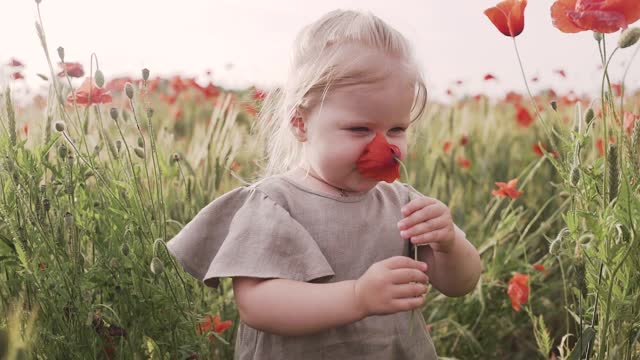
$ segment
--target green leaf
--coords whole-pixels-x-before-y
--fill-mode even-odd
[[[582,358],[585,353],[589,343],[592,341],[596,333],[593,327],[586,327],[582,333],[581,337],[576,341],[576,346],[567,359],[568,360],[578,360]]]

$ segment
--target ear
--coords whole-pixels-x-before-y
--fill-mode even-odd
[[[300,111],[296,110],[295,114],[291,117],[290,123],[291,127],[290,128],[297,140],[304,143],[307,139],[307,131],[305,122],[303,117]]]

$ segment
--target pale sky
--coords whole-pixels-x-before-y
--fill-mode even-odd
[[[138,76],[143,67],[148,67],[153,75],[167,76],[177,74],[196,77],[204,83],[206,69],[212,69],[214,83],[235,88],[253,85],[264,87],[282,83],[286,74],[289,49],[296,33],[305,25],[328,11],[337,8],[370,10],[403,33],[414,47],[425,77],[430,95],[436,98],[445,98],[445,90],[450,87],[457,93],[501,95],[510,90],[525,91],[511,38],[500,34],[482,12],[496,4],[496,0],[426,0],[418,1],[338,0],[306,1],[278,0],[193,0],[171,1],[147,0],[43,0],[40,7],[52,57],[57,64],[56,47],[64,46],[67,60],[81,62],[88,73],[90,54],[95,52],[107,80],[112,76],[130,74]],[[539,76],[539,83],[530,83],[533,91],[551,86],[561,93],[572,89],[579,93],[587,92],[593,94],[600,84],[599,59],[596,43],[591,33],[564,34],[552,26],[549,11],[553,0],[530,0],[525,12],[525,28],[517,41],[528,78]],[[37,14],[35,0],[0,0],[0,64],[4,65],[13,57],[26,63],[25,75],[30,86],[37,88],[45,83],[34,74],[48,72],[44,55],[37,36],[34,24]],[[611,66],[612,81],[619,81],[625,66],[630,60],[635,48],[618,51]],[[640,87],[640,60],[639,54],[634,59],[625,83],[631,89]],[[481,79],[488,72],[498,77],[498,82],[486,82]],[[607,37],[612,50],[619,34],[612,34]],[[0,72],[4,70],[0,85],[6,86],[6,67],[0,65]],[[567,74],[566,80],[553,72],[563,68]],[[453,84],[457,79],[465,81],[463,87],[456,88]],[[233,68],[224,67],[232,62]]]

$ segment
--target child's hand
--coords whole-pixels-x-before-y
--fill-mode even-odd
[[[423,294],[427,291],[426,283],[429,277],[425,274],[427,263],[416,261],[404,256],[396,256],[374,263],[355,283],[354,288],[356,299],[364,316],[390,314],[402,311],[407,311],[421,306],[425,300]]]
[[[422,245],[429,244],[434,251],[443,252],[449,252],[453,246],[455,237],[454,226],[450,210],[445,204],[436,199],[428,197],[421,197],[411,201],[401,209],[405,218],[398,223],[398,228],[402,230],[400,234],[403,239],[410,238],[412,243],[418,245]]]

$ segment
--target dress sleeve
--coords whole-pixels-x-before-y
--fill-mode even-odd
[[[264,278],[282,278],[300,281],[307,281],[335,275],[333,270],[316,242],[302,225],[292,218],[288,211],[275,202],[263,192],[253,187],[241,187],[223,195],[207,205],[173,238],[167,244],[168,250],[190,274],[211,287],[218,287],[219,278],[241,276]]]

